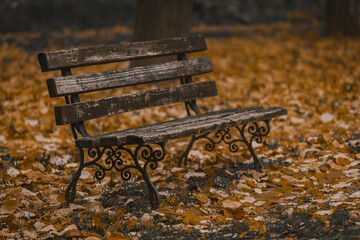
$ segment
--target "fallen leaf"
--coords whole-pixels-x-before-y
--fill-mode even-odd
[[[333,121],[334,117],[332,114],[328,113],[323,113],[320,117],[320,118],[323,123],[327,123]]]
[[[34,226],[36,230],[38,230],[43,229],[46,225],[43,223],[38,221],[34,223]]]
[[[16,200],[6,200],[6,202],[5,200],[1,206],[0,211],[1,209],[1,214],[13,214],[16,210],[18,207],[18,201]]]
[[[255,198],[250,196],[248,197],[243,198],[245,199],[240,200],[241,203],[253,203],[255,200]]]
[[[9,168],[8,168],[6,172],[9,176],[13,177],[17,177],[20,172],[16,169],[12,167],[11,167]]]
[[[323,210],[315,212],[315,215],[331,215],[333,212],[333,210]]]
[[[0,237],[6,238],[10,238],[11,236],[11,234],[7,232],[4,232],[2,229],[0,232]]]
[[[205,194],[201,193],[197,193],[194,195],[195,197],[202,205],[207,206],[209,205],[211,201],[210,200]]]
[[[49,225],[45,227],[40,229],[40,230],[37,231],[41,232],[51,232],[49,231],[53,232],[57,232],[57,230],[53,225]]]
[[[348,197],[351,198],[360,198],[360,191],[358,191],[353,193]]]
[[[0,141],[4,143],[5,145],[7,143],[6,139],[4,135],[0,135]]]
[[[242,209],[242,208],[238,207],[240,208],[227,208],[224,210],[224,214],[226,217],[233,218],[237,220],[242,220],[244,218],[245,214],[245,213]]]
[[[186,173],[184,177],[187,179],[189,179],[191,177],[204,177],[207,175],[203,172],[196,172],[192,170],[190,170],[190,171]]]
[[[236,209],[240,207],[241,205],[241,203],[237,201],[228,200],[224,200],[222,203],[222,206],[225,208]]]
[[[299,124],[304,122],[305,120],[303,118],[291,117],[291,123],[295,124]]]
[[[183,223],[187,225],[195,225],[200,224],[201,221],[205,219],[202,217],[201,216],[201,212],[198,210],[193,208],[189,210],[188,210],[183,213]]]
[[[25,238],[32,239],[37,239],[38,237],[36,232],[32,231],[24,230],[23,233]]]

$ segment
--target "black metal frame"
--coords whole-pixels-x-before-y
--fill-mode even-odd
[[[160,196],[158,191],[155,186],[151,181],[147,171],[148,167],[153,170],[157,169],[158,162],[164,159],[166,154],[165,143],[157,143],[151,145],[156,145],[162,150],[155,149],[149,144],[139,144],[129,148],[124,146],[132,146],[127,144],[115,146],[88,148],[87,154],[92,160],[85,162],[85,154],[83,148],[78,148],[80,153],[80,161],[79,166],[68,186],[65,192],[65,198],[67,202],[71,202],[75,200],[77,182],[81,175],[82,170],[86,167],[90,166],[94,166],[99,169],[95,172],[95,179],[102,180],[105,176],[106,172],[114,170],[120,172],[121,178],[126,181],[131,179],[132,175],[130,170],[135,169],[140,172],[148,187],[150,204],[154,207],[160,206]],[[215,141],[209,137],[210,132],[196,136],[193,136],[186,149],[180,157],[179,166],[181,166],[184,159],[184,165],[187,165],[188,155],[195,141],[202,139],[209,140],[205,147],[208,151],[214,150],[215,146],[223,142],[229,145],[230,152],[237,152],[239,149],[238,142],[242,142],[249,148],[254,160],[254,166],[257,170],[261,170],[264,166],[262,162],[257,156],[252,146],[254,139],[257,143],[261,143],[263,139],[270,131],[269,120],[264,120],[266,126],[260,126],[255,122],[240,126],[235,126],[241,136],[235,139],[231,136],[229,128],[221,130],[215,132]],[[70,124],[74,140],[78,139],[78,134],[84,137],[89,136],[83,121]],[[197,105],[196,100],[185,101],[185,106],[188,116],[191,116],[191,111],[197,115],[201,113]],[[80,102],[79,96],[77,94],[69,96],[65,96],[65,100],[66,104]],[[124,153],[128,154],[132,159],[134,165],[125,165],[125,160],[123,157]],[[193,83],[191,76],[180,78],[181,84]],[[63,76],[67,76],[72,75],[70,68],[61,70]],[[178,54],[178,60],[183,60],[187,59],[186,54]],[[251,136],[249,140],[246,139],[245,135],[246,129]],[[139,159],[143,159],[145,163],[141,165]],[[104,165],[99,163],[104,159]]]
[[[215,145],[219,144],[222,142],[229,145],[229,150],[232,152],[237,152],[239,149],[238,142],[244,143],[248,148],[254,160],[254,168],[259,171],[264,168],[264,164],[257,156],[252,146],[253,141],[260,143],[263,141],[263,137],[269,134],[270,130],[269,120],[264,120],[266,126],[259,126],[258,122],[253,122],[239,126],[235,126],[239,133],[240,137],[236,139],[232,138],[229,128],[216,131],[214,137],[219,140],[213,140],[208,136],[211,132],[203,134],[197,136],[193,135],[186,149],[180,156],[178,164],[179,168],[183,162],[185,166],[187,165],[188,155],[195,141],[201,139],[205,139],[209,141],[205,146],[206,150],[210,151],[214,150]],[[185,106],[188,116],[191,116],[190,109],[197,115],[201,113],[195,100],[185,102]],[[193,83],[191,76],[187,76],[189,77],[180,78],[180,83],[182,84]],[[187,59],[185,54],[178,55],[178,60],[183,60]],[[251,136],[249,140],[246,139],[245,132],[246,127],[247,131]]]
[[[164,159],[166,154],[165,143],[151,144],[156,145],[161,149],[155,149],[150,145],[136,145],[133,151],[130,144],[128,148],[127,145],[120,145],[120,146],[88,148],[87,154],[92,160],[85,163],[85,156],[83,148],[79,148],[80,154],[80,161],[79,166],[65,192],[65,197],[66,201],[71,202],[75,199],[77,183],[83,169],[89,166],[95,166],[98,170],[95,171],[95,178],[100,181],[105,177],[107,171],[115,170],[120,172],[121,178],[126,181],[130,180],[132,176],[131,169],[135,169],[140,172],[148,187],[150,204],[154,207],[160,206],[160,196],[155,186],[151,181],[147,171],[148,168],[154,170],[158,167],[158,162]],[[125,155],[128,155],[132,158],[134,165],[126,165]],[[142,166],[139,159],[143,159],[145,163]],[[103,165],[99,162],[103,160]]]
[[[76,186],[82,171],[85,167],[94,166],[99,169],[95,172],[95,178],[98,180],[102,180],[105,176],[105,172],[115,170],[120,172],[121,178],[126,181],[131,179],[132,175],[130,171],[132,169],[137,169],[141,174],[148,187],[150,204],[154,207],[160,206],[160,196],[155,186],[152,182],[147,172],[148,167],[153,170],[157,169],[158,162],[164,159],[166,155],[165,143],[157,143],[153,144],[144,144],[134,145],[131,149],[131,145],[123,144],[125,145],[102,147],[88,148],[87,154],[92,160],[85,162],[85,154],[83,148],[78,148],[80,153],[80,161],[79,166],[68,186],[65,191],[65,198],[68,203],[74,201],[76,194]],[[88,137],[89,135],[83,121],[71,124],[71,129],[74,139],[78,139],[78,133],[83,137]],[[77,94],[69,96],[65,96],[65,100],[66,104],[80,102],[80,97]],[[125,161],[123,152],[131,156],[134,165],[124,165]],[[61,69],[62,76],[67,76],[72,75],[71,69]],[[141,166],[139,159],[142,159],[146,162]],[[157,145],[159,149],[154,150],[154,148],[150,145]],[[105,158],[103,166],[98,162]]]
[[[210,132],[196,136],[194,135],[191,139],[185,151],[181,155],[178,164],[181,167],[182,163],[186,166],[187,165],[188,155],[195,141],[202,139],[205,139],[209,142],[205,144],[205,148],[208,152],[214,150],[216,145],[223,142],[229,146],[229,150],[234,153],[239,151],[238,143],[240,142],[245,144],[248,148],[253,158],[254,162],[254,168],[260,171],[264,166],[263,162],[258,158],[252,146],[254,139],[256,143],[262,143],[263,137],[269,134],[270,130],[270,120],[264,120],[265,126],[260,126],[258,122],[253,122],[239,126],[235,126],[239,133],[239,138],[234,138],[231,134],[229,128],[223,129],[215,132],[214,137],[215,140],[209,137]],[[248,141],[245,135],[246,129],[251,136]]]

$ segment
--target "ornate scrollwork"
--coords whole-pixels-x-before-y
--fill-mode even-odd
[[[109,171],[115,170],[119,172],[122,179],[126,181],[132,177],[131,169],[137,169],[142,175],[147,174],[147,168],[148,166],[153,170],[157,168],[159,161],[163,160],[166,154],[165,149],[165,145],[161,143],[157,144],[161,149],[155,149],[149,145],[140,145],[136,146],[135,150],[133,151],[123,145],[111,147],[95,148],[88,148],[88,155],[92,160],[86,163],[87,166],[92,165],[97,167],[97,170],[95,172],[95,178],[98,180],[102,180],[105,176],[106,172]],[[134,163],[133,165],[124,165],[126,155],[130,156]],[[139,161],[141,159],[145,162],[142,167]]]
[[[229,127],[226,129],[220,130],[215,132],[214,137],[215,138],[210,138],[208,133],[205,135],[204,135],[197,137],[197,139],[201,139],[202,138],[207,139],[208,142],[205,144],[205,148],[207,151],[211,151],[214,150],[216,145],[221,143],[222,142],[228,143],[228,141],[232,138]]]
[[[88,148],[88,155],[92,160],[85,162],[84,159],[85,156],[83,148],[79,148],[80,156],[80,162],[78,170],[75,173],[65,192],[65,198],[68,202],[72,202],[75,198],[76,192],[76,186],[82,171],[85,167],[92,166],[98,167],[95,173],[95,177],[97,180],[101,180],[105,177],[106,171],[110,171],[115,170],[120,172],[121,178],[126,181],[132,177],[131,169],[137,169],[141,174],[148,187],[150,204],[154,207],[157,207],[160,203],[160,195],[155,186],[151,181],[147,171],[148,166],[153,170],[157,168],[158,162],[164,159],[166,154],[164,143],[159,143],[155,150],[151,145],[138,145],[135,147],[129,148],[124,145],[98,148],[100,147]],[[134,164],[132,165],[125,165],[125,158],[131,158]]]
[[[231,133],[229,128],[223,129],[215,132],[214,138],[210,138],[209,133],[196,137],[196,139],[205,139],[208,141],[205,145],[205,149],[209,151],[213,151],[217,144],[224,143],[228,145],[231,152],[236,152],[240,149],[238,145],[239,142],[244,143],[249,147],[252,147],[252,142],[254,141],[260,144],[263,140],[263,137],[267,135],[270,131],[269,120],[264,120],[265,125],[261,125],[257,122],[254,122],[240,126],[235,126],[240,136],[237,138],[233,137]],[[249,141],[246,136],[247,132],[250,136]]]
[[[253,140],[257,143],[261,143],[263,141],[263,137],[267,135],[270,131],[269,120],[263,120],[264,124],[258,124],[261,122],[254,122],[240,126],[234,126],[240,136],[236,138],[232,136],[230,128],[223,129],[219,130],[214,133],[213,137],[210,137],[211,132],[196,136],[193,136],[186,149],[181,155],[178,164],[180,167],[183,161],[186,166],[189,152],[194,142],[200,139],[204,139],[208,142],[205,145],[205,149],[209,151],[214,150],[216,145],[222,143],[222,142],[228,145],[230,151],[234,153],[239,151],[240,147],[239,147],[238,143],[244,143],[248,148],[254,159],[254,163],[258,169],[258,165],[263,166],[263,163],[258,159],[252,146]]]

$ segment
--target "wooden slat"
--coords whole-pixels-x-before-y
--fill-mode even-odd
[[[165,88],[157,89],[112,97],[107,98],[81,102],[68,105],[64,105],[55,107],[55,116],[57,125],[62,125],[86,120],[103,117],[150,107],[164,105],[179,102],[193,100],[197,98],[208,97],[217,95],[216,85],[214,81],[207,81],[209,82],[194,83]]]
[[[205,57],[204,58],[200,58],[188,60],[178,61],[162,64],[131,68],[112,71],[93,73],[71,76],[51,78],[47,80],[50,97],[55,97],[73,94],[77,94],[94,91],[114,88],[165,80],[194,75],[211,72],[212,70],[212,66],[209,58]]]
[[[88,137],[76,140],[76,147],[91,147],[112,146],[124,144],[133,144],[154,143],[165,142],[172,139],[180,138],[204,133],[245,124],[256,121],[264,120],[283,115],[287,113],[286,109],[279,107],[264,108],[256,107],[257,108],[239,109],[230,109],[207,113],[190,117],[177,119],[170,121],[124,130],[112,133],[108,133],[100,135]]]
[[[197,119],[196,116],[192,119],[189,120],[184,118],[178,122],[167,124],[163,126],[155,128],[148,128],[144,127],[144,129],[138,130],[126,136],[125,142],[135,144],[165,142],[172,139],[187,137],[193,135],[197,135],[209,132],[232,127],[266,119],[270,119],[274,117],[286,114],[282,108],[272,107],[273,108],[262,109],[264,108],[255,109],[238,113],[235,112],[226,116],[215,116],[209,115],[208,117]],[[114,137],[112,138],[107,138],[102,140],[103,143],[107,144],[116,142]],[[116,137],[117,143],[116,145],[123,141],[119,141],[121,138]]]
[[[188,124],[180,125],[177,127],[173,127],[171,126],[165,129],[161,129],[160,131],[155,130],[147,131],[138,131],[132,135],[128,136],[127,140],[133,143],[150,143],[161,142],[193,135],[202,134],[208,132],[232,127],[262,120],[269,119],[286,114],[286,110],[282,108],[274,107],[263,109],[258,109],[253,111],[238,113],[221,118],[212,118],[197,122],[196,124],[189,122]]]
[[[138,130],[143,131],[150,131],[153,129],[158,129],[158,130],[167,128],[172,127],[178,128],[179,126],[184,125],[184,122],[190,122],[194,123],[203,121],[206,119],[220,119],[227,116],[242,112],[251,111],[263,108],[261,107],[254,107],[245,109],[233,108],[210,112],[184,118],[176,119],[169,121],[165,122],[161,122],[149,125],[139,127],[135,128],[127,129],[115,132],[106,133],[94,136],[87,137],[76,140],[76,146],[81,147],[110,146],[119,142],[123,144],[127,143],[128,136],[134,136]]]
[[[71,68],[99,64],[145,58],[159,56],[172,55],[195,52],[206,50],[206,45],[204,37],[200,36],[194,36],[196,37],[179,38],[175,38],[159,40],[139,42],[125,42],[114,45],[100,47],[82,48],[76,48],[68,50],[64,50],[40,53],[38,54],[38,58],[42,71],[48,71],[57,70],[65,68]]]

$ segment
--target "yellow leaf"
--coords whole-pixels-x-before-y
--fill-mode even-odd
[[[201,193],[197,193],[196,192],[195,197],[202,205],[206,205],[210,203],[210,200],[205,194]]]
[[[6,200],[1,206],[1,214],[13,214],[16,210],[18,206],[18,201],[16,200]]]
[[[238,207],[240,208],[226,208],[224,211],[224,215],[227,217],[233,218],[237,220],[239,220],[244,219],[245,213],[242,209],[242,208]]]
[[[217,222],[215,223],[224,224],[227,222],[225,218],[221,215],[216,215],[214,218],[214,220]]]
[[[10,238],[11,234],[7,232],[4,232],[3,230],[1,231],[0,232],[0,237],[6,238]]]
[[[127,231],[133,231],[131,230],[135,229],[136,226],[138,222],[138,219],[134,216],[132,216],[127,222],[126,220],[126,225],[122,227],[126,227]]]
[[[343,166],[349,165],[351,162],[349,159],[341,157],[337,157],[339,158],[336,158],[336,163]]]
[[[205,219],[202,216],[202,215],[201,211],[195,208],[191,208],[191,209],[184,212],[183,215],[183,223],[187,225],[196,225],[200,223],[200,222]]]
[[[257,188],[257,185],[254,180],[253,180],[249,178],[247,180],[246,178],[246,183],[253,188]]]

